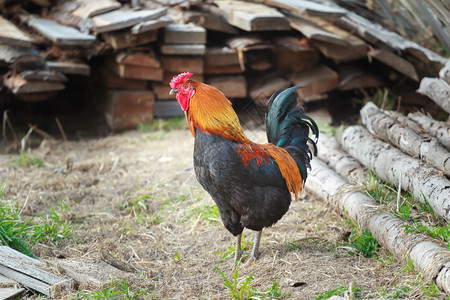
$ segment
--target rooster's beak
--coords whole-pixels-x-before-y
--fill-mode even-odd
[[[171,89],[169,93],[169,95],[176,93],[178,93],[178,90],[176,89]]]

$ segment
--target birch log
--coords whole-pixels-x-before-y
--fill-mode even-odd
[[[407,117],[418,123],[421,127],[432,135],[436,137],[440,143],[450,151],[450,126],[443,122],[437,121],[430,117],[419,112],[414,113],[409,113]]]
[[[352,182],[364,182],[369,178],[368,173],[364,168],[357,160],[347,153],[342,149],[338,140],[334,137],[329,137],[322,134],[317,145],[318,147],[318,156],[321,160],[325,162],[340,175],[348,179]]]
[[[438,78],[425,77],[421,80],[419,89],[416,91],[419,93],[427,96],[431,99],[437,104],[445,111],[450,114],[450,85],[443,80]]]
[[[345,182],[341,177],[328,167],[325,163],[318,159],[313,159],[311,163],[312,170],[309,174],[305,187],[306,191],[316,196],[329,203],[342,212],[344,212],[352,219],[357,222],[362,230],[369,229],[378,242],[401,260],[409,258],[412,261],[414,268],[429,279],[434,281],[440,289],[444,290],[447,294],[450,293],[450,251],[444,248],[437,242],[424,234],[410,233],[405,232],[404,227],[407,223],[386,212],[381,212],[380,207],[374,200],[367,195],[358,191],[351,185]]]
[[[418,157],[429,163],[449,176],[450,176],[450,154],[435,138],[427,139],[421,136],[410,128],[404,126],[386,114],[381,110],[372,102],[368,102],[360,111],[362,122],[370,132],[382,140],[393,145],[413,157]]]
[[[449,84],[450,84],[450,59],[448,59],[444,67],[440,70],[439,75],[440,78]]]
[[[435,213],[447,221],[450,221],[450,182],[441,172],[417,159],[413,158],[388,144],[377,139],[373,136],[362,126],[351,126],[346,129],[342,137],[342,145],[345,150],[357,159],[364,165],[378,174],[381,179],[397,185],[401,181],[401,187],[412,193],[415,199],[423,203],[427,200]]]

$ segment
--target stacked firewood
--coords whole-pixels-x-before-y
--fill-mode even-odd
[[[132,127],[140,123],[151,122],[154,116],[163,117],[183,114],[170,94],[168,84],[172,75],[187,71],[194,73],[197,79],[218,87],[232,100],[249,98],[264,106],[269,96],[277,89],[294,85],[306,86],[299,93],[302,102],[319,101],[326,99],[333,93],[386,85],[387,80],[397,82],[406,80],[417,84],[425,76],[435,77],[446,62],[445,58],[332,2],[305,0],[268,0],[251,2],[238,0],[186,1],[132,1],[126,4],[113,0],[91,1],[84,0],[62,1],[54,4],[50,1],[7,1],[0,1],[3,17],[0,16],[0,71],[4,88],[2,93],[24,101],[41,101],[55,97],[74,78],[99,74],[100,82],[93,81],[94,89],[110,126],[114,130]]]

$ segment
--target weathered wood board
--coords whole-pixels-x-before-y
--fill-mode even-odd
[[[113,131],[134,128],[143,123],[153,123],[155,97],[154,93],[150,91],[122,90],[108,90],[106,93],[106,97],[104,107],[104,111],[105,117],[109,126]]]
[[[171,44],[163,44],[160,46],[160,50],[162,54],[171,55],[201,55],[205,54],[206,50],[206,46],[201,44],[190,44],[192,45],[187,44],[183,45]]]
[[[237,1],[229,0],[216,0],[214,2],[222,13],[222,15],[228,22],[228,23],[246,31],[263,31],[268,30],[272,31],[281,30],[289,30],[290,26],[285,16],[273,8],[261,4]]]
[[[38,80],[27,80],[21,77],[19,73],[8,77],[3,81],[5,85],[12,93],[16,95],[37,93],[46,92],[65,90],[65,85],[61,82]]]
[[[17,27],[14,24],[0,16],[0,42],[8,45],[17,46],[28,47],[32,46],[32,39],[28,35],[23,32]]]
[[[37,62],[35,63],[40,64],[44,62],[44,57],[40,54],[36,48],[32,47],[13,46],[5,44],[0,44],[0,62],[3,62],[7,64],[12,64],[18,61]]]
[[[153,51],[151,49],[145,52],[131,51],[126,51],[120,52],[115,55],[115,62],[127,65],[132,65],[157,68],[161,67],[161,63]]]
[[[98,15],[93,17],[92,19],[94,26],[92,29],[97,33],[101,33],[118,30],[133,26],[140,23],[150,20],[158,18],[165,14],[165,11],[161,9],[147,10],[139,10],[123,9],[119,9],[103,14]]]
[[[415,68],[414,65],[405,59],[389,51],[381,49],[374,49],[370,51],[369,50],[368,55],[387,65],[393,69],[414,80],[415,81],[419,81],[419,77]]]
[[[366,88],[380,86],[382,85],[382,80],[375,75],[360,68],[356,65],[349,64],[347,65],[339,65],[337,70],[339,77],[339,82],[338,89],[343,90],[349,90]]]
[[[117,49],[130,48],[142,45],[148,44],[157,40],[157,31],[155,30],[144,32],[138,34],[134,34],[127,29],[123,30],[103,33],[102,32],[101,36],[105,42],[109,44],[112,48]]]
[[[279,89],[289,87],[290,83],[288,80],[279,76],[275,76],[273,77],[265,78],[261,79],[258,83],[254,84],[250,87],[250,93],[249,91],[250,96],[254,101],[263,106],[267,106],[267,102],[271,95]]]
[[[276,62],[277,70],[284,72],[295,71],[293,72],[298,72],[309,69],[318,64],[319,60],[319,52],[315,49],[310,46],[308,40],[305,38],[290,37],[286,36],[287,37],[279,37],[274,40],[276,47]]]
[[[169,100],[165,101],[156,101],[155,104],[155,117],[158,118],[167,118],[179,116],[183,116],[185,114],[184,113],[179,104],[176,100]]]
[[[65,289],[72,289],[72,281],[59,277],[44,270],[42,268],[45,264],[35,259],[29,257],[21,253],[6,246],[0,246],[0,274],[12,279],[27,287],[37,291],[52,298],[58,298]]]
[[[148,86],[147,80],[143,80],[126,78],[122,78],[112,72],[102,69],[101,72],[101,81],[103,86],[107,88],[116,89],[123,89],[142,90],[146,90]]]
[[[300,97],[308,101],[308,99],[313,97],[335,89],[338,85],[339,81],[338,74],[334,71],[328,67],[324,65],[319,65],[311,69],[298,73],[292,79],[295,85],[304,86],[304,88],[297,90]]]
[[[187,56],[162,56],[162,61],[163,67],[165,72],[179,73],[188,71],[195,74],[203,74],[204,65],[204,61],[201,57],[191,56],[185,57]]]
[[[262,3],[275,7],[282,8],[295,13],[298,15],[302,15],[307,14],[311,16],[323,17],[328,18],[336,18],[346,14],[346,10],[342,8],[323,4],[314,1],[302,0],[263,0]]]
[[[171,24],[165,27],[164,32],[163,39],[163,43],[170,44],[206,44],[206,30],[199,26],[198,26],[191,23],[187,24]]]
[[[118,9],[122,6],[118,1],[114,0],[99,0],[95,1],[81,0],[75,1],[81,5],[70,13],[75,16],[80,18],[85,19],[114,10]]]
[[[85,76],[89,76],[91,72],[91,69],[89,65],[85,63],[66,60],[67,61],[46,61],[45,65],[46,65],[47,69],[60,72],[64,74],[79,75]]]
[[[208,84],[215,87],[225,94],[226,97],[230,99],[235,98],[245,98],[248,96],[247,91],[247,82],[245,77],[241,75],[236,75],[232,76],[219,76],[209,77],[206,82]]]
[[[206,67],[225,66],[235,65],[239,65],[239,55],[237,50],[226,47],[219,48],[217,47],[208,47],[204,56],[204,63]]]
[[[77,29],[73,27],[62,25],[52,20],[31,17],[28,21],[28,25],[34,28],[41,34],[50,40],[59,45],[82,46],[88,46],[92,44],[96,39],[96,37],[92,35],[83,33]]]
[[[134,34],[138,34],[146,32],[153,30],[156,30],[167,26],[168,25],[173,23],[172,19],[166,16],[162,16],[157,19],[141,22],[135,25],[131,28],[131,33]]]
[[[113,58],[107,60],[107,65],[108,69],[112,70],[115,74],[122,78],[139,79],[144,80],[148,80],[161,81],[163,78],[163,68],[158,68],[142,66],[134,65],[120,64],[116,62]]]

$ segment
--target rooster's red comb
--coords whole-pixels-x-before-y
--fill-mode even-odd
[[[182,83],[186,80],[193,75],[193,74],[189,72],[185,72],[173,77],[170,83],[170,87],[173,89],[175,89],[178,85]]]

